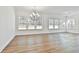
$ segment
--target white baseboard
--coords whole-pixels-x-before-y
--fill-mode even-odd
[[[4,45],[0,50],[0,52],[2,52],[8,44],[12,41],[15,36],[14,34]]]

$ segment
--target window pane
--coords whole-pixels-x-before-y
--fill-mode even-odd
[[[27,29],[26,26],[27,25],[21,24],[18,25],[18,30],[26,30]]]

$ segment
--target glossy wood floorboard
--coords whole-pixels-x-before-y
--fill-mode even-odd
[[[52,40],[52,41],[49,39],[47,34],[40,34],[42,35],[38,34],[40,35],[19,35],[14,38],[9,44],[2,52],[5,53],[46,53],[59,52],[63,51],[63,49],[59,44],[58,45],[54,39],[53,41],[54,37]]]

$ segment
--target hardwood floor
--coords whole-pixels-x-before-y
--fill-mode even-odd
[[[48,39],[48,34],[40,34],[42,35],[38,34],[40,35],[21,35],[17,36],[12,40],[14,41],[11,41],[9,45],[1,52],[4,53],[46,53],[59,52],[63,51],[63,49],[59,44],[58,45],[54,39],[53,41],[54,37],[51,42],[49,38]]]

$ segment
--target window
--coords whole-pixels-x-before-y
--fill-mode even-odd
[[[26,26],[27,28],[26,21],[26,20],[24,16],[19,16],[18,19],[18,27],[17,25],[19,31],[20,30],[26,30],[27,29]]]
[[[49,26],[49,29],[59,29],[60,21],[58,18],[49,18],[49,24],[48,22]]]
[[[28,17],[24,16],[19,16],[18,19],[19,20],[18,23],[19,21],[18,26],[18,30],[39,30],[43,28],[42,23],[42,18],[39,13],[38,10],[34,9],[33,10],[33,11],[30,16],[29,14]]]
[[[42,23],[42,18],[41,16],[38,20],[34,20],[29,17],[21,16],[19,16],[18,19],[18,27],[17,25],[19,31],[20,30],[41,30],[43,28]]]

